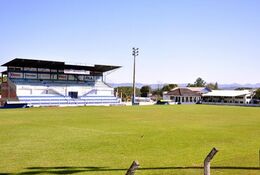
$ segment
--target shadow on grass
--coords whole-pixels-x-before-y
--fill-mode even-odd
[[[84,172],[98,172],[105,171],[103,172],[114,171],[127,171],[127,169],[123,168],[119,168],[99,167],[89,166],[83,167],[85,166],[80,167],[68,166],[59,166],[57,167],[29,167],[25,168],[25,171],[16,173],[0,173],[0,175],[31,175],[44,174],[42,173],[49,174],[72,174]],[[197,169],[203,169],[203,167],[195,166],[190,166],[186,167],[147,167],[139,168],[138,171],[153,170],[174,170]],[[260,171],[260,167],[246,167],[226,166],[214,166],[210,168],[213,169],[232,170],[256,170]]]

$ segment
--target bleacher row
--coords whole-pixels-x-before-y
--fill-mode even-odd
[[[116,98],[118,97],[110,96],[90,96],[80,97],[77,99],[72,98],[68,96],[23,96],[18,96],[19,102],[23,103],[27,103],[28,105],[37,106],[71,106],[75,105],[75,106],[94,105],[92,104],[101,105],[116,104],[120,103],[120,99]]]

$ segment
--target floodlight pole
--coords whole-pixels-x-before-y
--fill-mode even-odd
[[[133,88],[132,101],[132,105],[135,105],[135,97],[136,93],[135,88],[135,72],[136,60],[136,56],[140,55],[139,54],[139,53],[138,49],[140,48],[137,48],[133,47],[132,50],[132,54],[134,58],[133,69]]]

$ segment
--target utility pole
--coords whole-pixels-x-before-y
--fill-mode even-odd
[[[133,70],[133,88],[132,101],[132,105],[135,105],[135,97],[136,93],[135,88],[135,70],[136,60],[136,56],[140,55],[139,54],[139,50],[138,52],[139,48],[137,48],[133,47],[132,50],[132,56],[134,57]]]

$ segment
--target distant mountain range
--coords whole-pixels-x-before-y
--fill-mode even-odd
[[[231,84],[218,84],[219,88],[222,89],[230,89],[230,90],[243,87],[244,88],[260,88],[260,83],[252,84],[242,84],[235,83]],[[140,88],[145,85],[147,85],[151,86],[152,89],[155,89],[163,87],[164,84],[148,84],[136,83],[136,87],[139,88]],[[115,87],[126,86],[132,86],[132,83],[107,83],[111,86],[115,88]],[[180,87],[186,87],[187,85],[187,83],[182,83],[177,85]]]

